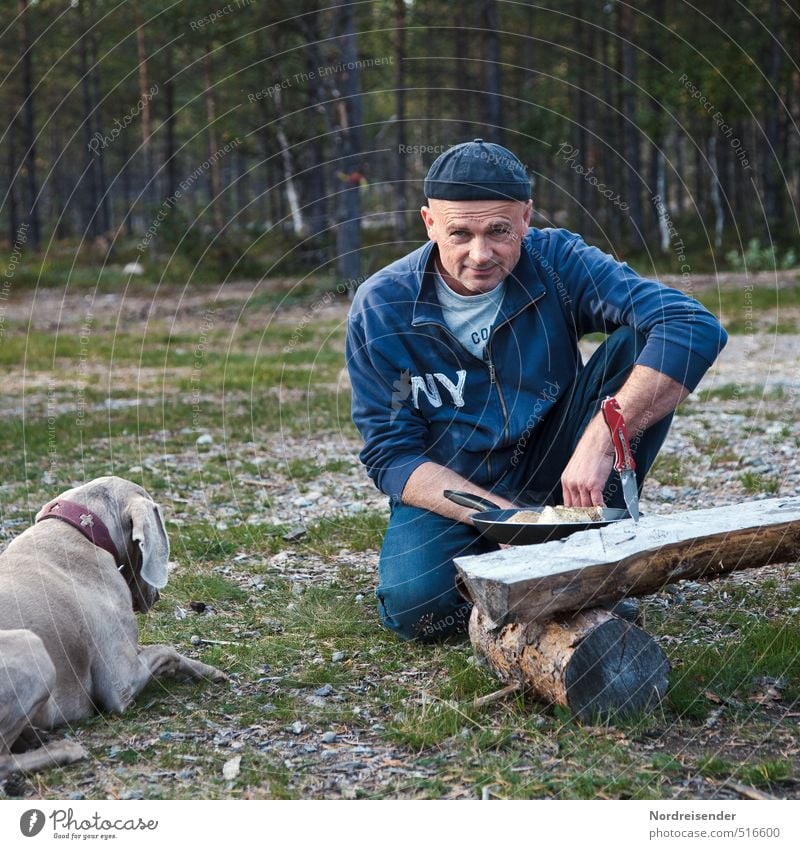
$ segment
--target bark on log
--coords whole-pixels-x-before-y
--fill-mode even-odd
[[[620,716],[638,714],[656,705],[665,694],[668,684],[668,663],[664,653],[652,637],[640,628],[613,615],[606,610],[596,609],[543,622],[513,623],[494,629],[476,605],[472,612],[469,625],[470,638],[479,656],[483,658],[503,682],[519,684],[530,691],[539,700],[568,707],[580,722],[594,722]]]
[[[459,585],[495,626],[550,618],[558,613],[606,605],[625,596],[646,595],[679,580],[702,577],[713,578],[731,571],[796,560],[800,551],[800,498],[783,499],[777,498],[710,509],[643,518],[637,526],[629,519],[595,530],[576,533],[566,539],[538,545],[520,546],[487,554],[456,559]]]

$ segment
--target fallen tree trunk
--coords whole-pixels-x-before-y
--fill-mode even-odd
[[[638,714],[657,704],[665,694],[668,684],[668,663],[663,651],[651,636],[641,629],[601,609],[590,610],[570,617],[560,617],[546,622],[512,623],[500,628],[492,628],[477,606],[473,608],[469,626],[470,638],[479,656],[483,658],[504,683],[519,684],[539,700],[568,707],[581,722],[594,722],[617,716]]]
[[[731,571],[796,560],[800,552],[800,498],[764,500],[703,510],[642,518],[638,525],[629,519],[595,530],[576,533],[566,539],[538,545],[518,546],[487,554],[456,559],[460,587],[481,610],[490,628],[513,622],[529,623],[562,613],[606,605],[623,597],[650,594],[667,584],[688,578],[715,577]]]

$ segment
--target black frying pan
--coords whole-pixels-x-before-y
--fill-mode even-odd
[[[509,522],[520,510],[542,510],[541,506],[520,508],[502,509],[489,500],[473,494],[448,490],[444,490],[444,496],[455,503],[481,511],[472,516],[475,527],[490,540],[503,544],[526,545],[535,544],[564,538],[576,532],[601,527],[629,517],[628,511],[615,508],[602,508],[603,520],[552,524]]]

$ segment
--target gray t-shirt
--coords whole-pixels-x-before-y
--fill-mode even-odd
[[[485,348],[505,292],[505,279],[491,292],[465,296],[456,293],[448,286],[437,269],[435,276],[436,293],[442,310],[444,321],[450,330],[466,349],[479,359],[486,359]]]

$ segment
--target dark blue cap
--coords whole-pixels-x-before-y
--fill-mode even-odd
[[[455,200],[509,200],[528,201],[531,196],[531,185],[523,164],[512,152],[502,146],[479,139],[449,148],[432,163],[424,182],[424,194],[429,199]]]

